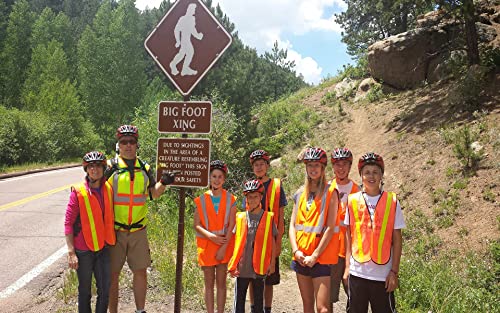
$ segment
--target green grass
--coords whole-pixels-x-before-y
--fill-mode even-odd
[[[401,265],[400,276],[400,287],[396,293],[398,308],[400,312],[410,313],[425,312],[441,313],[474,312],[481,312],[496,313],[500,312],[500,284],[498,279],[500,272],[500,245],[497,241],[492,243],[490,251],[484,254],[470,253],[465,254],[454,251],[444,253],[430,259],[415,255],[404,254]]]
[[[73,159],[68,159],[60,161],[52,162],[29,163],[11,166],[0,165],[0,174],[6,174],[10,173],[21,172],[38,169],[46,168],[55,167],[72,164],[76,164],[81,163],[81,158],[71,158]]]

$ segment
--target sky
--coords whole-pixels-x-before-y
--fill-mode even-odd
[[[288,59],[296,62],[295,70],[304,76],[305,81],[312,84],[319,84],[322,78],[335,75],[342,65],[349,63],[354,63],[346,51],[346,47],[341,41],[341,28],[334,20],[334,14],[346,10],[346,4],[341,0],[213,0],[214,7],[218,2],[224,12],[235,26],[240,38],[244,44],[256,49],[259,54],[272,50],[273,44],[277,41],[280,48],[286,48],[288,52]],[[162,0],[136,0],[136,6],[141,10],[159,6]]]

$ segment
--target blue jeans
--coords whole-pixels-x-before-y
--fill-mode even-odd
[[[106,313],[108,307],[111,276],[110,263],[110,256],[108,247],[105,247],[101,250],[96,252],[76,250],[76,254],[78,259],[78,266],[77,273],[79,285],[78,286],[78,313],[91,313],[91,295],[92,275],[93,273],[96,281],[97,292],[96,313]]]

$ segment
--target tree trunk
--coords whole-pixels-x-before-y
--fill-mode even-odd
[[[464,0],[462,9],[465,22],[465,26],[467,49],[467,53],[469,66],[480,63],[478,44],[478,37],[475,22],[476,21],[475,10],[473,0]]]

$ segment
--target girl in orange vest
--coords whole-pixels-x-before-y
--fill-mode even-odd
[[[210,163],[210,189],[202,195],[194,199],[197,208],[194,214],[194,227],[196,232],[196,236],[198,257],[198,262],[202,269],[204,275],[205,297],[205,304],[208,313],[214,313],[214,285],[216,285],[217,291],[217,313],[223,313],[226,300],[226,292],[227,264],[233,252],[234,241],[232,237],[232,230],[235,224],[235,219],[236,209],[235,202],[236,198],[229,192],[222,188],[225,181],[228,170],[226,165],[223,161],[215,160]]]
[[[358,168],[362,181],[362,191],[349,195],[347,211],[344,222],[348,226],[346,234],[346,269],[344,273],[344,279],[348,279],[349,297],[349,313],[367,313],[369,304],[373,313],[391,313],[396,312],[394,297],[394,291],[398,286],[398,275],[402,250],[402,237],[401,230],[405,225],[400,205],[394,193],[382,191],[384,167],[384,162],[381,156],[375,153],[367,153],[358,160]]]
[[[339,301],[340,285],[341,281],[346,295],[348,295],[347,280],[342,279],[345,269],[345,236],[346,228],[344,224],[344,220],[346,212],[347,201],[348,195],[359,191],[359,186],[349,178],[349,173],[352,165],[353,157],[352,152],[347,148],[335,148],[331,154],[331,162],[333,171],[335,176],[330,183],[330,189],[336,189],[339,193],[339,202],[336,225],[340,227],[340,231],[337,236],[334,236],[332,240],[339,240],[339,256],[338,263],[331,267],[331,290],[330,300],[332,304],[331,310],[333,311],[333,304]],[[349,312],[348,301],[347,303],[346,312]]]
[[[96,313],[106,313],[108,308],[110,284],[111,280],[110,257],[108,245],[114,245],[116,240],[114,228],[113,195],[113,190],[104,177],[104,170],[106,166],[106,158],[101,152],[93,151],[86,154],[83,158],[83,168],[87,175],[85,181],[80,185],[72,188],[69,202],[67,206],[65,218],[65,234],[68,251],[68,259],[69,267],[76,270],[78,279],[78,313],[91,313],[91,295],[92,275],[95,276],[97,290]]]
[[[315,313],[315,304],[317,313],[329,313],[330,303],[330,265],[338,262],[338,241],[331,240],[335,232],[339,231],[335,226],[338,204],[338,194],[336,190],[329,191],[326,181],[325,174],[327,163],[327,154],[322,148],[308,148],[304,153],[303,160],[306,166],[306,176],[304,188],[299,190],[294,196],[295,207],[292,213],[289,234],[293,257],[291,268],[296,272],[297,280],[301,294],[304,313]]]
[[[257,313],[264,313],[264,279],[275,271],[276,237],[278,234],[278,230],[274,221],[274,212],[264,211],[261,203],[264,191],[264,185],[258,180],[250,180],[245,182],[243,190],[246,202],[246,210],[242,212],[237,213],[235,235],[235,246],[234,251],[228,266],[231,277],[237,277],[235,288],[235,292],[234,313],[244,313],[246,294],[250,283],[252,284],[254,297],[253,310]]]

